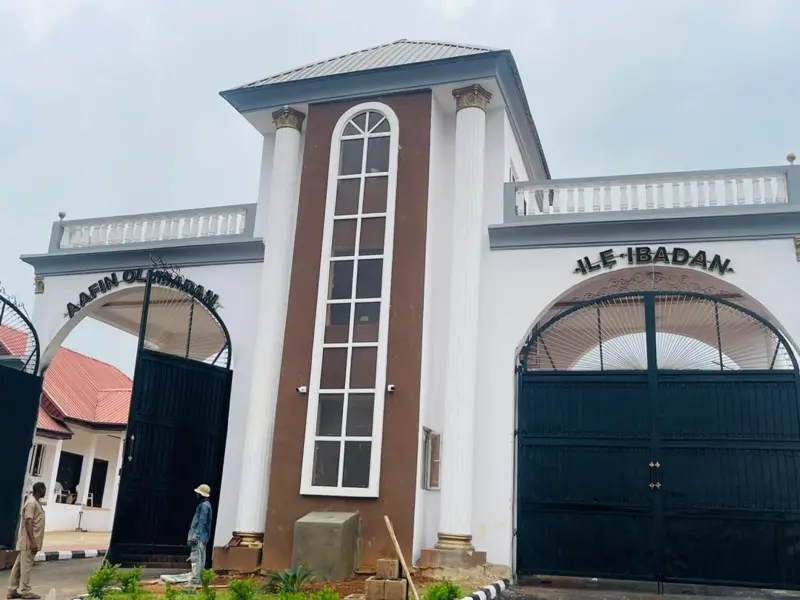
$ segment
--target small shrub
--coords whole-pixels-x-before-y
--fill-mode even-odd
[[[95,600],[103,600],[112,590],[112,586],[120,579],[118,574],[119,566],[104,563],[101,567],[89,576],[87,580],[87,591],[90,597]]]
[[[205,600],[215,600],[216,596],[216,590],[212,589],[210,586],[216,575],[214,569],[203,569],[200,574],[201,593]]]
[[[142,590],[141,589],[140,584],[142,573],[142,567],[137,567],[125,572],[118,573],[118,579],[122,593],[129,594],[135,598],[139,596]]]
[[[179,595],[179,591],[175,588],[173,584],[167,583],[166,582],[164,596],[165,600],[176,600]]]
[[[288,569],[281,571],[272,571],[267,573],[267,579],[262,588],[265,592],[280,594],[291,594],[301,592],[304,585],[314,582],[316,578],[313,572],[305,567],[301,565],[294,569]]]
[[[447,578],[442,580],[429,586],[424,595],[424,600],[458,600],[464,597],[464,595],[460,587]]]
[[[231,600],[254,600],[258,593],[258,585],[256,581],[251,578],[246,579],[229,581],[229,589]]]
[[[323,589],[310,594],[309,600],[340,600],[340,596],[338,592],[332,588],[328,587],[324,587]]]
[[[309,596],[302,592],[283,592],[271,597],[277,600],[310,600]],[[266,598],[270,598],[269,596]]]

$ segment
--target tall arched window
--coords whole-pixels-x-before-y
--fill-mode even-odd
[[[322,495],[378,497],[385,393],[398,146],[398,119],[389,107],[379,103],[365,103],[348,110],[338,122],[332,137],[317,307],[301,485],[301,493]]]

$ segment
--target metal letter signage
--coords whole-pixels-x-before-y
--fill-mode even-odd
[[[147,283],[147,269],[138,268],[123,271],[120,275],[116,273],[112,273],[91,284],[85,292],[80,292],[77,303],[68,303],[66,316],[70,319],[84,307],[98,297],[118,287],[121,282],[126,284]],[[218,306],[219,295],[178,274],[159,269],[154,271],[152,281],[156,284],[181,290],[192,296],[209,308],[213,310]]]
[[[657,264],[674,265],[694,267],[721,275],[735,272],[730,265],[730,259],[723,259],[716,253],[710,260],[705,250],[700,250],[693,255],[687,249],[679,247],[673,247],[669,252],[665,246],[659,246],[655,250],[647,246],[627,247],[624,252],[616,253],[612,248],[601,251],[595,260],[591,260],[588,256],[578,260],[574,273],[584,275],[606,268],[611,269],[619,263],[618,259],[624,259],[628,266]]]

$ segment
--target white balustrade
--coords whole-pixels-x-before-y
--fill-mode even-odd
[[[772,171],[686,173],[673,175],[611,178],[585,179],[575,181],[557,180],[518,184],[516,196],[516,215],[537,215],[570,214],[643,210],[665,210],[701,208],[711,206],[726,206],[783,203],[788,202],[786,174]]]
[[[245,207],[226,208],[222,207],[201,211],[188,211],[184,214],[174,213],[166,215],[150,214],[136,215],[122,219],[113,217],[106,219],[72,223],[65,221],[62,225],[62,232],[59,248],[63,249],[188,239],[216,236],[237,235],[244,233],[246,226],[247,212]]]

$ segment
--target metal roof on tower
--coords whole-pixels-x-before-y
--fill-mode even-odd
[[[484,80],[495,81],[505,105],[514,134],[517,139],[528,176],[532,179],[550,179],[550,173],[517,67],[510,50],[465,44],[401,39],[393,42],[353,52],[288,70],[220,93],[239,113],[244,115],[263,133],[271,121],[246,116],[263,111],[270,111],[282,106],[303,105],[349,99],[366,98]]]
[[[413,41],[402,39],[393,42],[353,52],[288,70],[233,89],[250,88],[270,84],[371,70],[460,57],[497,51],[499,49],[464,44],[430,41]]]

